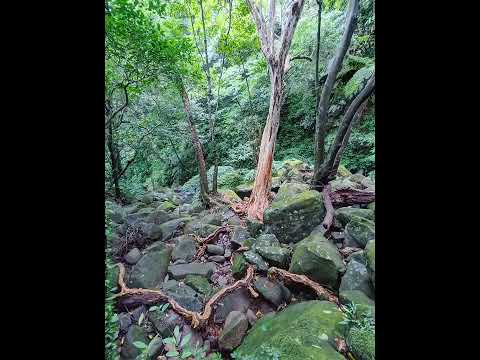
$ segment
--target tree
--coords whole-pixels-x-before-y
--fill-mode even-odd
[[[336,79],[336,77],[342,66],[343,60],[350,44],[355,27],[358,11],[358,6],[359,0],[350,0],[349,10],[346,21],[345,30],[338,48],[334,57],[331,61],[328,67],[327,78],[323,87],[320,98],[317,103],[315,129],[315,153],[314,176],[314,186],[318,188],[322,186],[320,179],[320,167],[324,161],[325,153],[325,140],[327,133],[327,124],[330,99]]]
[[[281,24],[280,36],[276,35],[276,0],[269,0],[268,20],[264,17],[262,9],[252,0],[246,0],[255,23],[260,41],[262,52],[266,59],[270,78],[271,94],[268,114],[262,137],[259,154],[254,185],[250,199],[248,213],[249,218],[262,221],[264,211],[267,206],[270,193],[272,170],[272,165],[275,148],[275,144],[280,120],[280,113],[283,97],[283,83],[285,71],[288,66],[288,53],[295,30],[304,5],[304,0],[293,0],[287,3],[283,15],[284,19]],[[279,44],[278,49],[275,41],[279,38]]]

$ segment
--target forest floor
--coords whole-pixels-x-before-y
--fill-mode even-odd
[[[180,188],[164,188],[145,193],[130,204],[122,206],[112,202],[107,203],[107,211],[112,221],[113,234],[109,240],[109,252],[118,264],[112,274],[119,285],[116,289],[115,307],[119,321],[118,347],[121,359],[282,359],[374,359],[375,255],[374,202],[336,207],[333,225],[326,233],[322,223],[326,213],[322,193],[308,189],[309,173],[303,164],[296,163],[285,171],[273,189],[273,201],[266,211],[263,224],[247,220],[244,212],[246,202],[237,195],[248,196],[244,186],[223,190],[213,198],[213,206],[207,210],[202,209],[195,194]],[[339,175],[332,183],[332,192],[348,188],[374,192],[374,182],[364,176],[347,172]],[[126,274],[118,274],[121,267]]]

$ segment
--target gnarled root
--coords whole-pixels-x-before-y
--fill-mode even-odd
[[[201,327],[206,324],[212,313],[212,306],[219,300],[228,293],[240,287],[250,287],[254,274],[254,270],[252,266],[248,266],[246,276],[242,279],[237,281],[233,284],[222,289],[212,296],[206,304],[202,313],[194,312],[186,309],[174,300],[170,298],[161,291],[159,290],[136,288],[128,288],[125,283],[124,279],[125,273],[125,268],[122,263],[118,263],[120,271],[119,272],[118,284],[121,291],[113,297],[132,296],[141,295],[149,297],[151,301],[167,301],[178,314],[190,321],[193,328]]]
[[[230,228],[227,226],[222,226],[214,232],[203,239],[200,238],[198,241],[200,245],[200,246],[195,256],[195,260],[201,258],[204,254],[206,250],[207,246],[207,244],[213,241],[218,238],[218,237],[221,233],[230,232]]]
[[[269,273],[271,274],[278,275],[284,278],[294,282],[303,284],[313,289],[317,295],[321,298],[335,303],[340,307],[340,304],[337,296],[336,296],[329,290],[317,283],[311,280],[306,276],[292,273],[285,270],[274,267],[269,267]]]

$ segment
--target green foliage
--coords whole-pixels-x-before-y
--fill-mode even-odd
[[[356,359],[361,360],[375,360],[375,331],[370,328],[359,328],[355,327],[351,329],[347,338],[347,343],[351,351],[355,356]]]
[[[192,348],[189,343],[192,337],[192,333],[188,333],[182,337],[179,326],[175,326],[173,336],[163,339],[163,344],[169,347],[169,351],[166,351],[165,356],[170,357],[175,357],[181,359],[185,359],[193,357],[196,360],[205,359],[207,349],[206,346],[200,346],[196,345]]]

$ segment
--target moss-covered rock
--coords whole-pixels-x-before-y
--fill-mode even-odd
[[[304,274],[308,276],[313,280],[332,288],[338,288],[340,276],[346,269],[338,249],[321,234],[314,234],[302,240],[296,246],[292,258],[289,271],[299,274]]]
[[[340,323],[343,319],[343,315],[333,303],[324,301],[308,301],[288,306],[286,309],[275,315],[269,314],[258,320],[234,353],[237,360],[263,360],[270,359],[293,360],[344,360],[343,356],[335,350],[334,343],[335,337],[342,337],[344,329]]]
[[[185,225],[184,229],[184,233],[187,234],[195,234],[201,237],[205,237],[216,231],[219,227],[217,225],[213,225],[208,223],[203,220],[205,219],[195,219],[190,221]]]
[[[348,263],[346,272],[342,278],[341,283],[339,290],[341,294],[344,290],[359,290],[361,291],[370,298],[374,299],[374,293],[368,272],[366,266],[363,264],[354,260]]]
[[[338,169],[337,170],[337,176],[342,177],[347,177],[351,175],[352,175],[350,171],[343,165],[339,165]]]
[[[282,268],[288,268],[289,259],[291,251],[289,249],[278,246],[256,246],[255,251],[257,252],[272,265]]]
[[[179,230],[189,221],[192,219],[190,217],[186,217],[184,218],[174,219],[161,224],[160,227],[162,234],[162,240],[166,241],[174,237]]]
[[[369,242],[365,248],[365,255],[367,266],[373,286],[375,287],[375,240],[374,240],[369,241]]]
[[[345,228],[345,238],[350,246],[356,244],[362,248],[366,246],[369,241],[375,239],[375,223],[372,221],[365,218],[354,215],[352,215],[351,219]]]
[[[176,239],[175,247],[172,252],[172,261],[180,260],[191,261],[194,259],[196,252],[196,244],[194,240],[187,235],[184,235]]]
[[[354,327],[350,329],[347,339],[347,343],[351,352],[357,360],[375,360],[375,334],[372,328],[360,328]]]
[[[247,262],[245,258],[242,254],[237,254],[234,256],[233,263],[231,269],[232,275],[237,279],[241,278],[245,275],[247,267]]]
[[[266,232],[275,234],[281,243],[297,242],[309,235],[312,230],[323,221],[325,210],[321,193],[314,190],[305,190],[307,185],[303,184],[289,183],[284,183],[280,188],[276,197],[269,207],[264,211],[264,222]]]
[[[343,207],[335,210],[335,216],[344,227],[352,220],[353,216],[357,216],[363,218],[374,221],[374,213],[371,209],[366,209],[350,207]]]
[[[134,344],[134,342],[142,342],[148,346],[149,341],[145,333],[143,328],[137,325],[131,325],[125,337],[121,350],[120,358],[123,360],[135,360],[141,351]]]
[[[242,200],[233,190],[229,189],[221,189],[223,190],[219,190],[219,193],[223,195],[224,198],[228,201],[233,202],[231,203],[239,202]]]
[[[253,189],[253,182],[248,183],[240,184],[234,188],[234,192],[242,199],[250,196]]]
[[[251,264],[256,266],[256,268],[260,271],[267,271],[268,269],[268,265],[262,257],[255,252],[251,250],[244,252],[244,256],[247,261]]]
[[[168,212],[172,211],[176,209],[177,205],[176,205],[172,202],[168,200],[167,201],[163,201],[159,207],[157,208],[160,210],[168,211]]]
[[[360,290],[345,290],[340,292],[339,298],[341,303],[347,305],[351,304],[355,304],[357,309],[358,314],[364,315],[370,313],[375,318],[375,302],[366,295]]]
[[[214,294],[214,290],[212,286],[205,277],[200,276],[196,275],[187,275],[185,279],[184,278],[184,283],[192,288],[196,291],[204,295],[206,299],[207,299]]]
[[[231,237],[231,242],[239,246],[243,246],[245,241],[250,238],[250,235],[248,231],[249,230],[244,227],[240,226],[235,226],[234,225],[233,230]]]
[[[202,311],[203,305],[204,297],[189,286],[183,283],[179,282],[175,280],[170,280],[162,284],[162,289],[166,294],[168,296],[172,298],[176,301],[182,306],[188,310],[198,312]]]

